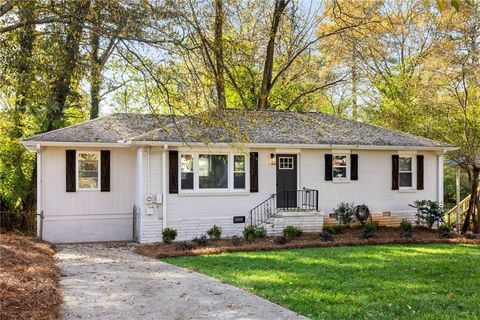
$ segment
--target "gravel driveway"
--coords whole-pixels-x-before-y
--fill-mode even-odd
[[[307,319],[278,305],[207,276],[133,253],[134,244],[80,244],[58,246],[57,256],[62,274],[60,285],[65,299],[61,310],[64,319],[236,319]]]

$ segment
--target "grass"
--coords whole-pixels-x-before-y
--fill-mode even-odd
[[[0,233],[0,319],[4,320],[11,319],[57,319],[61,297],[60,291],[58,287],[59,271],[55,264],[53,247],[49,244],[34,238],[14,233]]]
[[[201,272],[246,290],[313,319],[460,319],[480,319],[480,246],[466,245],[432,244],[430,245],[390,245],[302,249],[260,252],[229,253],[205,256],[194,256],[164,259],[167,262]]]

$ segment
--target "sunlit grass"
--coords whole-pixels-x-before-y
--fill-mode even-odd
[[[215,255],[166,259],[167,262],[199,271],[263,297],[313,319],[472,319],[480,319],[480,246],[433,244],[424,245],[341,247],[234,253]]]

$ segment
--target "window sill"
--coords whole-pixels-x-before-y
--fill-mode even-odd
[[[350,180],[346,178],[338,179],[333,178],[332,182],[335,183],[346,183],[350,182]]]
[[[413,193],[417,192],[417,189],[412,187],[400,187],[398,190],[398,192],[403,193]]]
[[[240,191],[235,191],[227,190],[225,191],[213,191],[209,192],[201,191],[180,191],[178,194],[179,197],[184,197],[215,196],[246,196],[250,195],[250,192],[244,190]]]

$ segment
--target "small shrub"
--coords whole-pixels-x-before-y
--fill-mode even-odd
[[[298,228],[290,225],[290,226],[285,227],[282,232],[284,237],[289,241],[291,241],[301,235],[302,231]]]
[[[199,237],[195,237],[192,241],[201,246],[206,246],[208,243],[208,239],[206,234],[204,234]]]
[[[230,241],[232,245],[237,246],[239,246],[241,243],[241,238],[237,236],[233,236]]]
[[[332,233],[323,231],[322,230],[319,234],[321,241],[325,241],[323,242],[329,241],[333,241],[333,237]]]
[[[375,236],[379,228],[379,226],[378,222],[372,222],[370,223],[365,223],[362,228],[361,233],[362,238],[365,239],[371,238]]]
[[[438,226],[438,230],[441,237],[448,237],[450,236],[451,228],[452,227],[447,224],[442,224]]]
[[[277,236],[275,237],[274,237],[273,241],[275,244],[282,245],[286,244],[288,241],[287,237],[283,236]]]
[[[257,239],[264,238],[266,237],[267,230],[263,227],[249,226],[248,226],[244,228],[243,233],[245,240],[249,241],[253,241]]]
[[[170,243],[175,240],[175,239],[177,236],[177,230],[172,228],[168,228],[168,227],[162,230],[162,239],[164,243]]]
[[[439,224],[443,222],[444,218],[444,212],[442,207],[437,202],[429,200],[416,200],[413,205],[411,204],[408,206],[415,208],[417,211],[416,215],[417,219],[417,224],[425,224],[428,228],[432,229],[432,228],[435,223]]]
[[[354,220],[354,212],[353,207],[354,209],[354,205],[353,203],[341,202],[342,203],[338,204],[336,209],[334,209],[334,212],[337,216],[340,222],[340,224],[348,227]]]
[[[402,237],[411,237],[413,232],[413,226],[411,222],[407,219],[402,219],[401,223],[400,224],[400,233]]]
[[[176,251],[187,251],[195,249],[195,246],[191,243],[183,241],[178,243],[175,248]]]
[[[215,225],[207,231],[207,233],[210,238],[210,239],[219,240],[221,237],[222,231],[221,227]]]
[[[343,229],[342,226],[338,225],[334,225],[332,226],[324,226],[322,229],[323,232],[325,232],[329,233],[333,235],[334,234],[338,234],[342,233]]]

